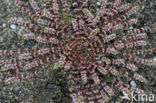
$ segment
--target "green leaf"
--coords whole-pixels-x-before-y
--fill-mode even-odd
[[[104,79],[105,82],[108,83],[112,82],[112,78],[108,76],[105,76]]]
[[[53,68],[53,70],[57,70],[59,67],[55,64]]]
[[[56,85],[59,85],[60,83],[61,82],[57,80],[56,83]]]

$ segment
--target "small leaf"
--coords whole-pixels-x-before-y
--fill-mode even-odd
[[[58,69],[58,66],[56,65],[54,65],[53,69],[56,70]]]
[[[57,86],[58,84],[59,86],[60,82],[58,80],[55,82]]]
[[[61,69],[65,68],[61,65],[58,67]]]
[[[108,76],[105,76],[104,79],[105,82],[112,82],[112,78]]]

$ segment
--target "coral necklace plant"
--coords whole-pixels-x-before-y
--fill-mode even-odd
[[[69,91],[71,92],[71,96],[74,102],[91,103],[104,103],[109,101],[114,94],[114,88],[116,88],[120,91],[129,94],[133,91],[137,93],[143,93],[142,89],[131,87],[130,85],[116,79],[118,76],[122,76],[126,78],[131,78],[147,84],[147,80],[141,75],[137,73],[138,67],[135,65],[142,64],[150,66],[155,66],[156,62],[142,57],[141,56],[151,55],[156,53],[156,49],[138,49],[138,47],[146,46],[149,44],[146,39],[147,37],[147,33],[155,30],[156,27],[145,27],[138,29],[129,29],[129,27],[134,25],[139,21],[136,19],[130,18],[132,14],[136,13],[140,8],[141,4],[144,0],[139,0],[132,4],[129,3],[121,5],[121,0],[112,0],[109,2],[105,0],[43,0],[47,8],[40,9],[36,0],[29,0],[29,4],[32,9],[28,8],[21,0],[15,0],[15,5],[26,14],[29,16],[32,22],[25,21],[19,18],[11,17],[7,19],[10,23],[16,24],[19,26],[23,26],[31,30],[32,33],[22,35],[22,38],[28,40],[34,40],[41,44],[46,45],[47,48],[45,48],[38,46],[33,49],[17,50],[0,50],[0,56],[10,56],[17,55],[14,59],[4,60],[0,60],[1,67],[0,71],[3,75],[0,77],[6,82],[4,83],[9,84],[32,77],[39,72],[41,71],[37,68],[46,63],[51,62],[55,63],[56,66],[63,67],[69,74]],[[113,86],[109,87],[111,83]]]

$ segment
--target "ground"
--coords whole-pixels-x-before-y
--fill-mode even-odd
[[[32,79],[28,82],[25,82],[15,83],[11,85],[5,85],[0,79],[0,103],[28,103],[32,101],[34,103],[72,103],[72,100],[69,95],[68,86],[66,78],[68,74],[66,73],[62,70],[52,70],[47,73],[47,72],[42,75],[39,75]],[[0,49],[9,49],[24,48],[28,47],[30,48],[36,44],[33,42],[26,42],[21,39],[20,36],[23,32],[27,32],[27,29],[14,25],[7,23],[6,18],[9,17],[21,17],[27,20],[27,15],[25,18],[25,15],[21,15],[21,12],[13,3],[14,0],[2,0],[0,3]],[[156,25],[156,4],[155,0],[146,0],[143,7],[142,8],[134,17],[139,18],[139,23],[135,26],[138,27],[142,27],[145,25],[149,26]],[[156,94],[156,70],[153,68],[155,67],[140,66],[140,71],[137,72],[147,78],[148,82],[146,85],[140,83],[136,81],[135,82],[137,87],[139,87],[147,91],[150,91]],[[150,44],[151,42],[151,48],[156,48],[156,33],[152,33],[148,34],[149,38],[148,37]],[[117,91],[116,92],[117,96],[116,96],[109,102],[114,103],[122,103],[118,96],[122,94]],[[122,0],[124,4],[124,2],[134,2],[137,0]],[[152,58],[156,60],[156,56],[154,55],[148,58]],[[124,81],[129,83],[131,81],[129,80],[124,80]],[[43,68],[46,68],[46,64],[45,67]],[[123,78],[118,78],[121,79]]]

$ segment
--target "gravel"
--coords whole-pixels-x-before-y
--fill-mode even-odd
[[[10,28],[15,30],[16,29],[16,25],[12,24],[11,23]]]

